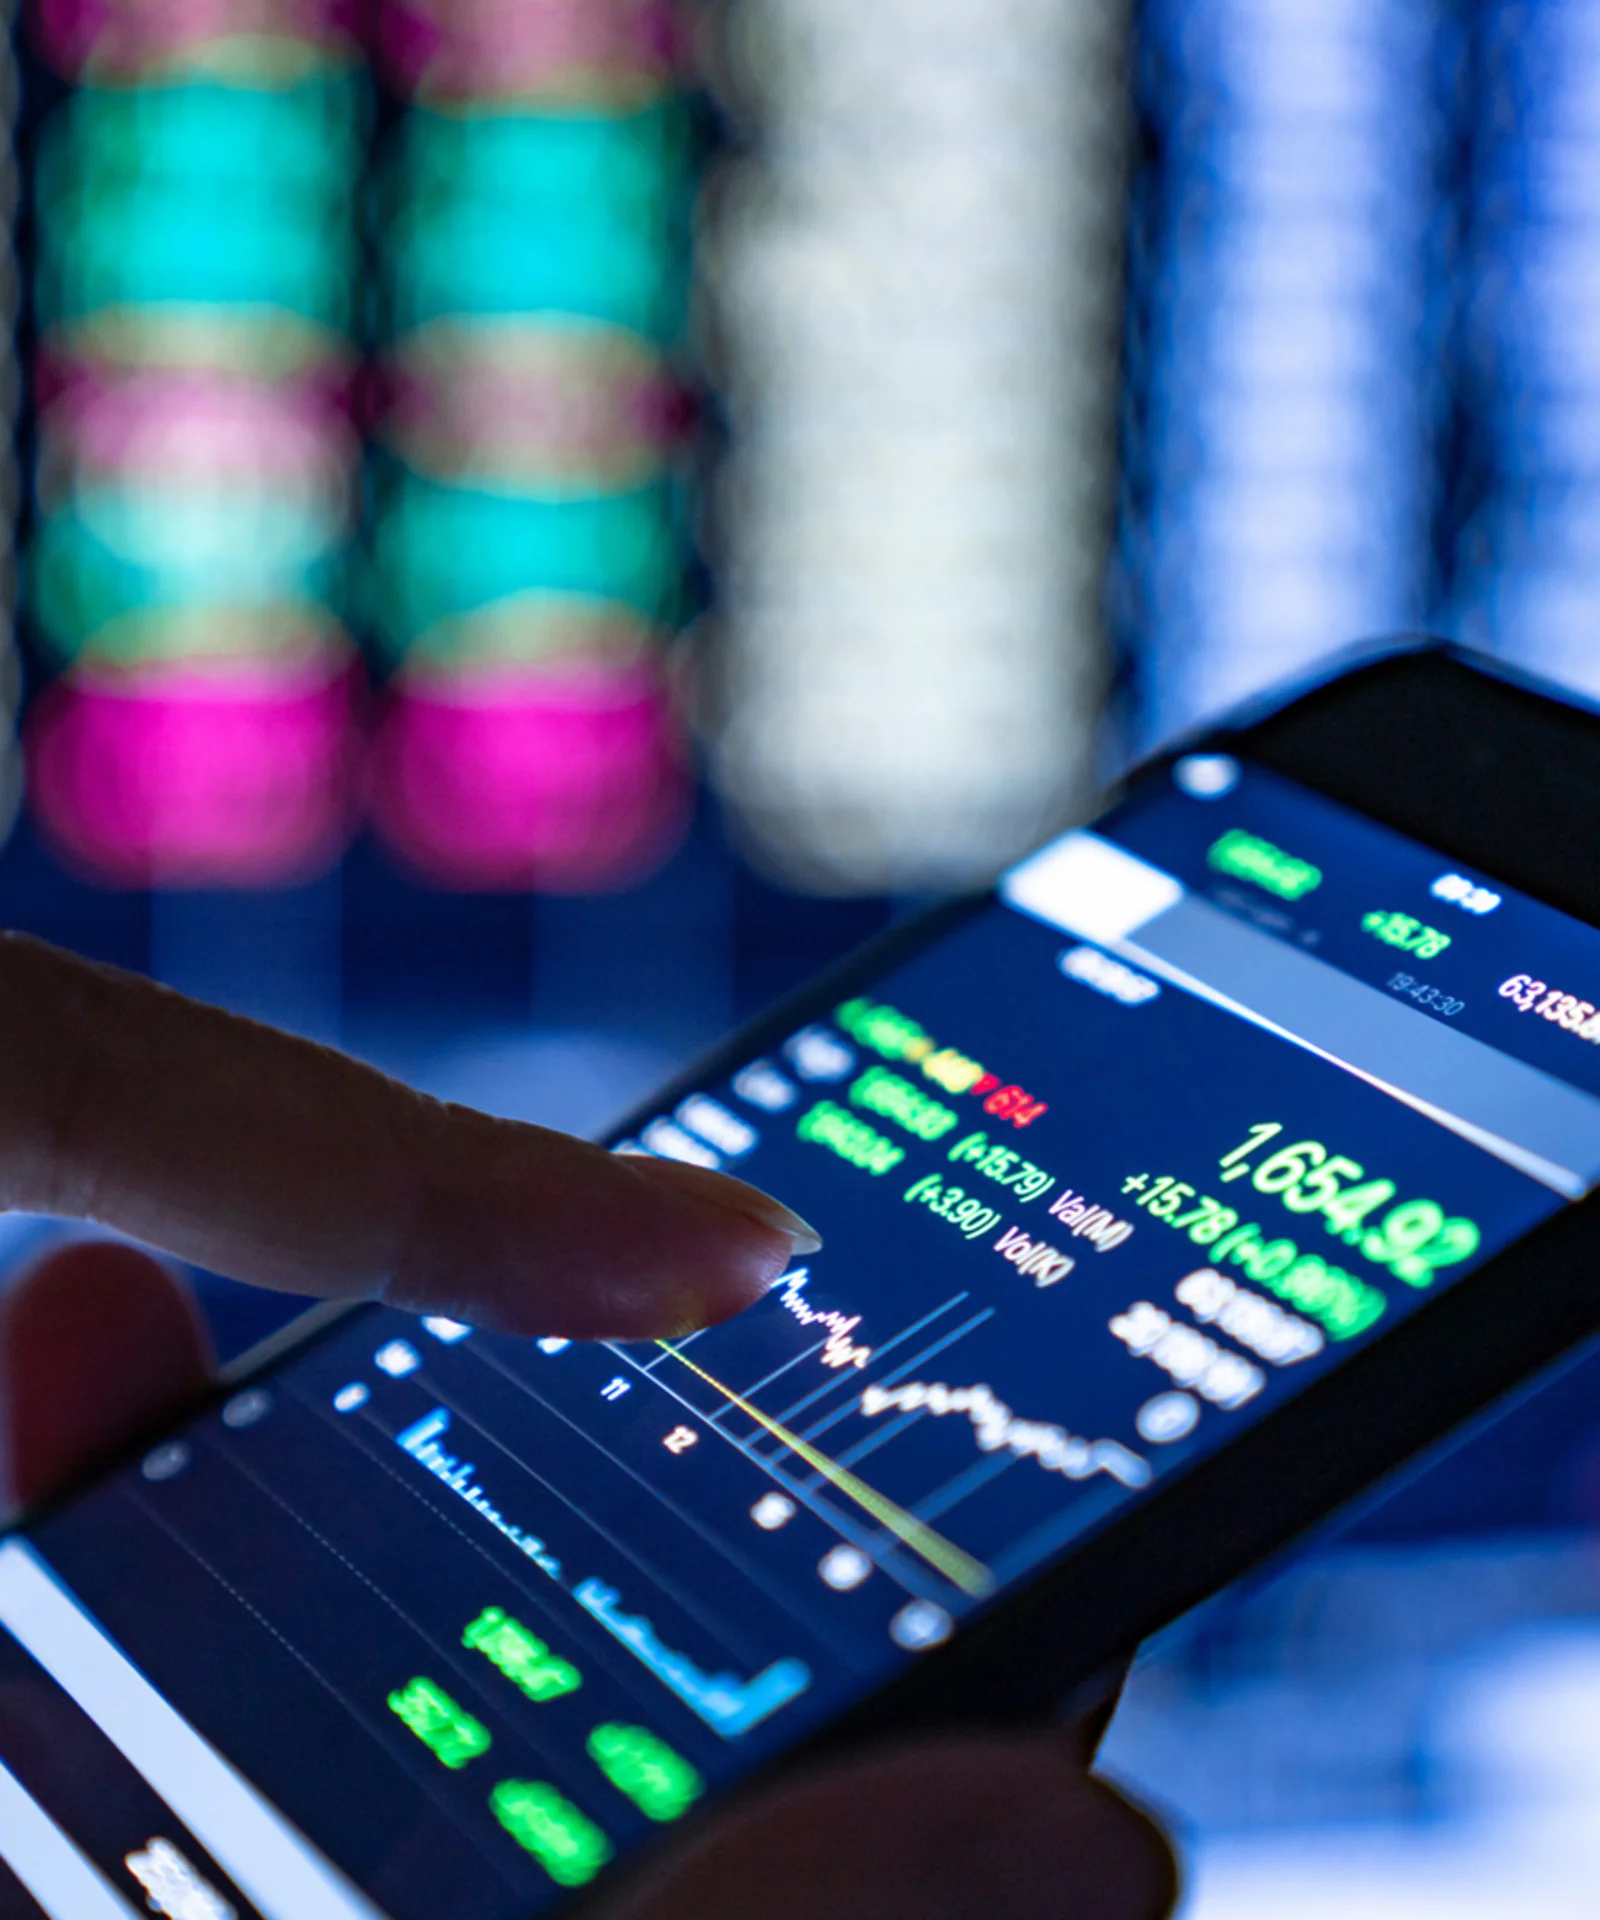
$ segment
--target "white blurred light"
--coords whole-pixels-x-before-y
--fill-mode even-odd
[[[1239,763],[1228,755],[1188,755],[1178,761],[1173,770],[1174,781],[1184,793],[1194,798],[1208,800],[1224,797],[1236,788],[1242,775]]]
[[[1178,1391],[1155,1396],[1141,1408],[1136,1420],[1137,1430],[1143,1438],[1154,1444],[1171,1444],[1188,1436],[1199,1422],[1200,1406],[1190,1395]]]
[[[895,1642],[910,1651],[919,1651],[941,1644],[950,1637],[954,1624],[951,1616],[934,1602],[922,1600],[908,1602],[891,1620],[890,1633]]]
[[[1088,802],[1105,679],[1099,598],[1112,499],[1125,119],[1125,5],[1112,0],[753,0],[732,15],[734,88],[760,99],[759,156],[728,182],[706,260],[728,358],[721,368],[734,434],[721,485],[721,611],[706,704],[714,772],[754,853],[784,878],[826,890],[951,886],[984,878]]]
[[[1145,747],[1319,661],[1357,637],[1420,625],[1429,581],[1433,401],[1429,335],[1437,129],[1429,79],[1440,26],[1432,0],[1325,0],[1156,0],[1145,15],[1144,108],[1163,133],[1144,215],[1152,235],[1139,264],[1147,354],[1118,559],[1121,588],[1146,662]]]
[[[1463,302],[1467,318],[1467,358],[1479,375],[1482,399],[1480,464],[1491,479],[1483,500],[1457,534],[1456,623],[1467,636],[1551,677],[1600,696],[1600,516],[1593,503],[1600,470],[1600,21],[1594,10],[1573,0],[1552,0],[1532,8],[1496,0],[1483,12],[1481,157],[1470,218],[1474,244]]]
[[[873,1570],[873,1562],[858,1549],[847,1545],[834,1547],[819,1564],[819,1572],[825,1584],[837,1591],[850,1591],[864,1583]]]
[[[1430,1833],[1396,1823],[1331,1824],[1320,1832],[1222,1837],[1202,1846],[1191,1879],[1191,1920],[1401,1920],[1592,1920],[1600,1864],[1600,1634],[1590,1620],[1489,1648],[1444,1681],[1430,1761],[1455,1781],[1461,1815]]]
[[[1600,1870],[1600,1565],[1582,1533],[1532,1533],[1433,1543],[1323,1548],[1268,1581],[1239,1589],[1170,1631],[1141,1658],[1100,1758],[1110,1777],[1165,1813],[1182,1837],[1189,1920],[1591,1920]]]

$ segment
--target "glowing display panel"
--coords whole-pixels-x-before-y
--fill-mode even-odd
[[[194,9],[130,0],[116,7],[42,6],[37,24],[44,54],[76,88],[46,121],[36,170],[38,521],[29,559],[27,613],[58,679],[30,718],[31,800],[48,838],[74,868],[103,883],[158,886],[268,885],[296,881],[337,858],[351,825],[356,656],[343,624],[359,445],[349,403],[356,197],[366,119],[365,78],[339,9],[309,4],[260,12],[245,0]]]
[[[681,94],[682,36],[673,6],[625,0],[529,7],[393,1],[377,11],[387,73],[407,104],[378,193],[387,312],[373,518],[373,617],[395,673],[375,760],[371,810],[378,829],[407,865],[442,885],[586,890],[635,878],[671,850],[687,817],[685,777],[658,653],[684,612],[687,547],[675,485],[689,419],[681,364],[692,172],[689,116]]]
[[[0,1650],[30,1676],[38,1715],[84,1716],[102,1736],[94,1805],[57,1790],[50,1809],[115,1879],[123,1836],[147,1821],[151,1781],[173,1810],[172,1842],[212,1885],[225,1875],[264,1913],[295,1910],[282,1889],[320,1872],[326,1912],[501,1917],[538,1910],[872,1688],[1433,1298],[1600,1179],[1600,934],[1264,772],[1208,757],[1155,776],[1115,815],[1045,847],[957,927],[639,1124],[645,1150],[736,1170],[794,1202],[827,1239],[739,1321],[678,1341],[632,1347],[490,1337],[450,1320],[365,1311],[0,1553]],[[138,1686],[176,1721],[164,1746],[117,1717]],[[1374,938],[1372,915],[1449,934],[1446,948]],[[27,1754],[0,1731],[0,1756],[35,1797]],[[234,1827],[218,1827],[218,1795],[245,1790]]]

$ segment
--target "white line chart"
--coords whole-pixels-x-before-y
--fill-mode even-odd
[[[986,1383],[955,1387],[930,1378],[930,1365],[992,1319],[995,1308],[975,1309],[967,1292],[952,1294],[887,1339],[868,1345],[860,1315],[812,1306],[802,1290],[810,1275],[802,1268],[776,1282],[777,1303],[818,1339],[753,1378],[734,1377],[719,1348],[732,1343],[713,1328],[641,1359],[635,1349],[615,1348],[618,1357],[753,1461],[792,1498],[799,1499],[914,1593],[937,1598],[948,1582],[976,1597],[993,1586],[993,1575],[930,1524],[1014,1466],[1049,1472],[1073,1482],[1103,1477],[1120,1489],[1142,1488],[1152,1476],[1147,1461],[1118,1442],[1081,1437],[1057,1423],[1021,1417]],[[953,1415],[965,1418],[979,1458],[903,1507],[859,1476],[856,1468],[921,1422]],[[829,1433],[857,1418],[882,1421],[877,1431],[836,1452],[824,1450]],[[823,1365],[831,1376],[819,1383],[805,1379],[810,1364]],[[928,1569],[941,1577],[930,1587]]]

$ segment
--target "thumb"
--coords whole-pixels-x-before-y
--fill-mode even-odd
[[[1176,1897],[1176,1870],[1170,1847],[1152,1821],[1112,1790],[1083,1773],[1060,1735],[1025,1738],[966,1737],[871,1753],[813,1775],[753,1804],[667,1866],[657,1869],[606,1909],[606,1920],[785,1920],[1161,1920]]]
[[[130,1246],[84,1242],[55,1251],[0,1293],[0,1458],[13,1498],[26,1505],[50,1495],[90,1467],[184,1410],[209,1384],[214,1363],[198,1307],[186,1288],[149,1256]]]

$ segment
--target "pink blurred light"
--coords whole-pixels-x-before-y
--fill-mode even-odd
[[[78,671],[44,690],[31,716],[27,742],[29,798],[42,827],[67,859],[101,883],[132,887],[275,886],[308,877],[336,861],[349,836],[354,783],[357,678],[346,656],[272,663],[230,662],[223,668],[148,666],[118,673]]]
[[[44,408],[85,386],[141,378],[205,376],[223,382],[247,378],[277,390],[289,390],[329,416],[350,414],[363,384],[348,342],[309,324],[303,327],[285,315],[255,308],[242,317],[214,308],[201,310],[156,303],[115,310],[55,328],[40,341],[33,358],[32,383],[36,406]]]
[[[666,80],[681,62],[683,35],[672,0],[393,0],[381,10],[381,47],[399,88],[430,100],[469,100],[517,95],[567,80],[576,72]]]
[[[36,0],[35,15],[44,56],[59,70],[74,78],[90,61],[103,72],[133,74],[163,68],[185,54],[222,41],[239,38],[288,40],[335,50],[353,43],[356,0]]]
[[[497,666],[437,675],[406,674],[381,728],[374,751],[372,814],[376,827],[403,859],[429,881],[462,890],[580,890],[625,884],[661,862],[680,838],[689,818],[687,781],[670,704],[654,667],[640,665],[612,675],[579,667],[554,675],[522,667]]]
[[[246,479],[273,481],[299,490],[317,486],[341,490],[352,478],[358,451],[348,424],[325,387],[256,381],[208,372],[162,371],[126,376],[106,383],[86,378],[61,395],[43,417],[44,432],[76,470],[99,476],[214,481],[224,486]]]
[[[672,447],[686,440],[695,418],[690,397],[659,356],[625,336],[585,335],[503,338],[495,330],[437,329],[400,356],[391,380],[384,429],[416,465],[440,475],[625,485],[636,475],[658,469]]]

